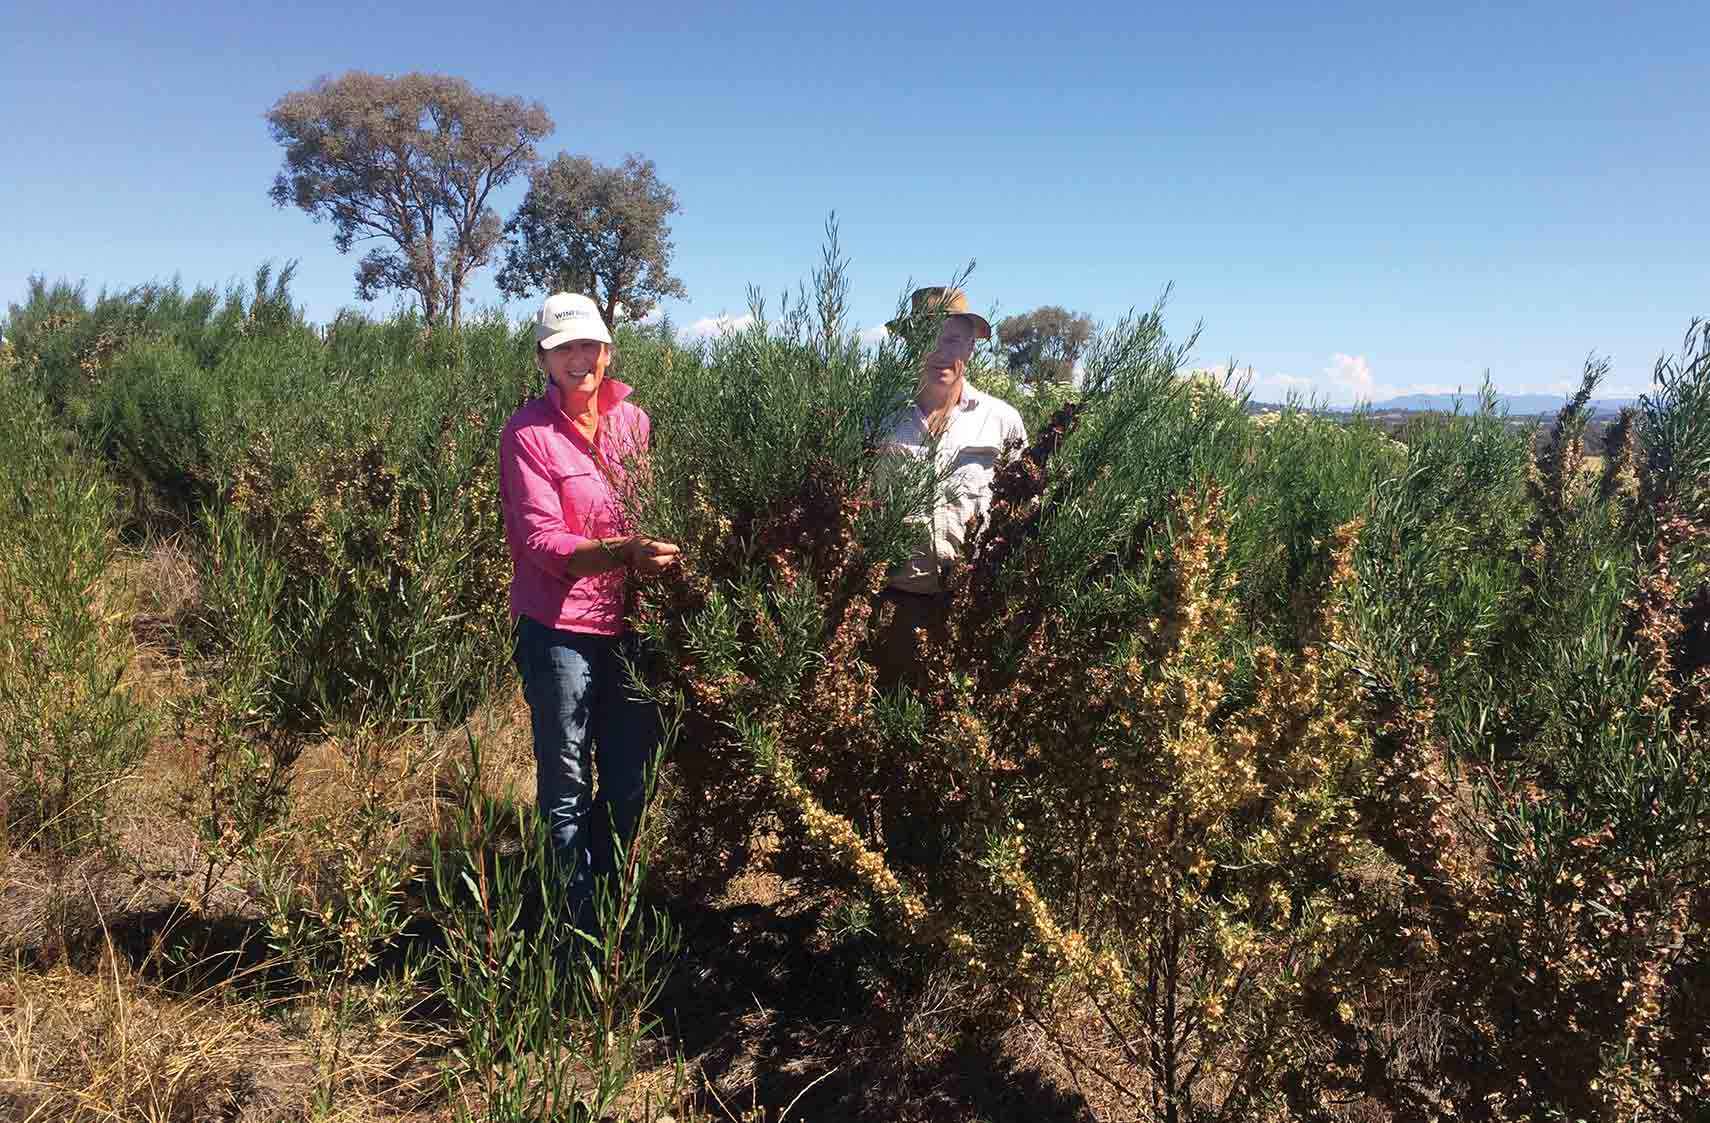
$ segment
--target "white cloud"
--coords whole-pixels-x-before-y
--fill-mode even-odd
[[[1316,376],[1302,376],[1281,372],[1254,375],[1250,385],[1250,394],[1253,401],[1281,403],[1292,394],[1304,399],[1339,407],[1351,406],[1359,402],[1380,402],[1411,395],[1458,395],[1469,408],[1477,402],[1481,380],[1475,379],[1462,383],[1423,381],[1400,384],[1381,383],[1366,356],[1337,352]],[[1579,387],[1576,380],[1499,389],[1510,394],[1534,393],[1557,394],[1565,398]],[[1595,397],[1602,398],[1637,396],[1644,388],[1607,385],[1598,387]]]
[[[1284,402],[1292,396],[1308,400],[1316,393],[1320,399],[1325,395],[1318,379],[1293,375],[1279,372],[1262,375],[1250,371],[1248,390],[1251,400],[1263,402]],[[1221,376],[1221,371],[1215,373]]]
[[[1327,381],[1334,392],[1344,393],[1357,400],[1375,400],[1376,387],[1370,365],[1364,356],[1352,356],[1342,353],[1337,353],[1332,356],[1331,364],[1323,371]]]
[[[884,342],[889,336],[889,329],[883,325],[874,325],[876,326],[861,329],[857,334],[862,344],[876,346]]]
[[[1381,400],[1397,392],[1378,383],[1368,360],[1362,355],[1351,355],[1339,352],[1332,355],[1330,362],[1315,376],[1304,376],[1281,372],[1273,372],[1262,375],[1254,374],[1249,385],[1252,400],[1280,402],[1292,396],[1335,405],[1347,405],[1357,401]]]
[[[751,313],[745,313],[734,317],[726,314],[698,319],[688,326],[682,333],[687,339],[704,340],[743,330],[752,325],[755,319]]]
[[[637,322],[643,325],[651,325],[659,323],[663,317],[663,311],[660,305],[656,304]]]

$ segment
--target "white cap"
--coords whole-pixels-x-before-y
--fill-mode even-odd
[[[608,344],[612,343],[611,335],[593,300],[585,295],[569,293],[555,293],[545,299],[536,318],[535,331],[538,345],[548,350],[574,340],[596,340]]]

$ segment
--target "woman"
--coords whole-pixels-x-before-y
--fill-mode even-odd
[[[676,564],[677,546],[632,534],[620,505],[625,466],[646,450],[650,419],[627,399],[631,388],[605,375],[613,356],[611,335],[591,298],[560,292],[546,298],[536,319],[536,362],[547,378],[546,394],[525,404],[508,420],[500,442],[500,496],[513,570],[510,606],[515,632],[515,656],[531,713],[539,806],[558,853],[572,868],[568,903],[579,923],[590,920],[594,879],[613,870],[615,841],[631,842],[643,808],[646,772],[658,739],[652,708],[627,689],[621,653],[625,584],[628,573],[654,574]],[[597,758],[600,794],[595,800],[589,763]]]

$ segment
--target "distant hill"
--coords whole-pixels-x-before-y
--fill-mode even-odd
[[[1479,396],[1474,392],[1455,394],[1413,394],[1400,396],[1371,404],[1374,412],[1397,411],[1451,411],[1459,404],[1464,413],[1477,409]],[[1512,415],[1554,414],[1566,403],[1567,395],[1533,393],[1511,395],[1497,394],[1497,404]],[[1592,412],[1612,414],[1627,406],[1636,404],[1637,398],[1593,398],[1589,404]],[[1336,407],[1345,410],[1351,407]]]

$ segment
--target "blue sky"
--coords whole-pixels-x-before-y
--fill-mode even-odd
[[[861,326],[882,323],[907,280],[938,282],[972,259],[974,303],[1009,313],[1056,302],[1109,321],[1174,285],[1167,321],[1178,335],[1203,322],[1198,362],[1251,366],[1260,397],[1309,388],[1335,400],[1478,384],[1487,368],[1502,391],[1566,389],[1591,351],[1613,358],[1609,393],[1642,389],[1657,354],[1675,348],[1691,316],[1710,313],[1710,105],[1699,4],[1299,4],[675,5],[268,4],[64,6],[13,1],[0,18],[0,103],[8,107],[0,199],[0,302],[18,299],[31,272],[115,287],[176,274],[192,284],[242,279],[262,260],[300,259],[295,294],[317,320],[353,303],[354,259],[334,252],[330,228],[265,197],[280,158],[262,115],[285,92],[349,69],[452,72],[487,90],[541,100],[558,125],[542,152],[573,151],[613,164],[632,151],[653,158],[684,207],[673,223],[677,269],[690,294],[668,310],[686,328],[743,311],[749,282],[775,295],[815,265],[824,218],[838,212]],[[490,269],[478,277],[473,305],[496,303]],[[522,186],[498,200],[508,214]]]

